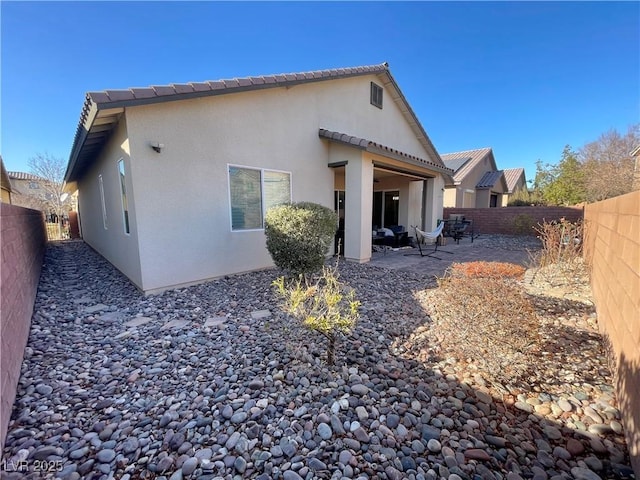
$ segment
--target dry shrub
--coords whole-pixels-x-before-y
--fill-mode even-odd
[[[539,342],[539,321],[532,304],[529,298],[515,281],[503,278],[460,275],[446,277],[440,280],[438,288],[429,292],[428,299],[431,317],[433,321],[432,332],[443,354],[476,364],[488,381],[495,381],[515,384],[526,378],[527,369],[535,363],[535,350]]]
[[[583,275],[584,267],[582,252],[584,241],[584,228],[582,221],[570,222],[563,218],[559,221],[545,222],[534,227],[542,244],[542,248],[532,259],[534,264],[540,267],[537,274],[550,283],[554,284],[571,282],[575,278]]]
[[[559,221],[545,222],[534,227],[542,244],[542,248],[538,260],[539,266],[543,267],[551,264],[564,263],[571,263],[582,257],[583,235],[583,223],[579,221],[572,223],[563,218]]]
[[[524,275],[526,269],[519,265],[510,263],[502,262],[474,261],[476,262],[453,263],[450,268],[449,273],[451,277],[486,278],[508,278],[521,279]]]

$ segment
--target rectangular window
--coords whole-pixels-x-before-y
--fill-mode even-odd
[[[107,216],[105,199],[103,182],[102,175],[98,176],[101,203],[103,222],[103,226],[106,231],[107,228]]]
[[[124,225],[124,230],[126,234],[130,234],[129,217],[128,206],[126,188],[126,178],[123,158],[118,161],[118,169],[121,188],[122,200],[123,219]]]
[[[383,108],[383,88],[371,81],[370,103],[375,106],[381,109]]]
[[[291,201],[291,194],[290,173],[277,171],[233,166],[229,165],[229,180],[232,230],[247,230],[262,229],[264,225],[264,215],[270,207]]]

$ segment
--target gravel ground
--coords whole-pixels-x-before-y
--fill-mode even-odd
[[[412,338],[429,324],[429,316],[414,295],[435,282],[418,273],[341,263],[341,278],[355,288],[362,305],[358,327],[343,343],[335,368],[323,365],[323,341],[298,327],[277,310],[270,285],[278,272],[273,270],[224,278],[205,284],[144,298],[122,275],[80,241],[52,244],[47,253],[13,413],[3,455],[2,478],[121,479],[339,479],[585,479],[632,478],[608,368],[601,350],[592,307],[564,299],[540,300],[549,313],[545,321],[555,339],[529,390],[487,387],[471,367],[449,360],[422,362]]]

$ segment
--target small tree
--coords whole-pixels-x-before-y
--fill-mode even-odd
[[[632,150],[640,144],[640,123],[629,127],[626,134],[622,135],[615,130],[603,134],[595,141],[587,144],[579,150],[578,156],[584,167],[585,173],[586,200],[591,203],[627,193],[634,189],[633,183],[635,162],[631,155]]]
[[[585,173],[582,165],[579,161],[575,153],[568,144],[563,150],[562,157],[557,166],[552,167],[551,172],[552,180],[543,191],[545,199],[551,203],[557,205],[573,205],[585,201],[586,197],[585,182]]]
[[[41,186],[45,193],[42,201],[49,213],[53,213],[57,216],[60,227],[63,215],[69,211],[70,207],[69,196],[63,192],[64,175],[66,170],[66,162],[62,159],[51,155],[47,153],[43,154],[38,153],[27,161],[30,169],[31,173],[43,179]]]
[[[338,223],[337,214],[332,210],[321,205],[309,202],[300,202],[291,204],[284,204],[272,207],[267,212],[265,218],[265,234],[267,238],[267,248],[275,264],[279,267],[295,275],[305,275],[320,271],[324,264],[326,255],[336,232]]]
[[[334,365],[336,345],[340,336],[349,333],[356,323],[360,303],[355,298],[355,293],[338,280],[337,265],[333,269],[324,266],[326,254],[337,229],[338,217],[334,211],[321,205],[309,202],[273,206],[267,212],[265,220],[265,232],[267,239],[267,248],[277,266],[296,276],[295,280],[289,281],[283,276],[273,282],[277,294],[282,301],[282,310],[300,321],[304,326],[319,333],[327,339],[327,364]],[[313,279],[313,275],[321,270],[322,274]]]
[[[283,301],[282,307],[284,311],[302,322],[304,326],[323,335],[327,341],[327,365],[334,365],[336,346],[339,337],[350,332],[356,324],[360,302],[356,300],[354,290],[349,288],[338,280],[337,268],[323,267],[323,274],[314,283],[302,282],[301,277],[291,284],[287,284],[283,276],[273,282],[278,295]]]

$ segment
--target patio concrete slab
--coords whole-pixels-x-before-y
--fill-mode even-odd
[[[447,238],[448,243],[434,251],[434,245],[423,246],[423,252],[433,256],[420,256],[418,248],[406,248],[384,252],[373,252],[370,265],[386,269],[409,271],[424,275],[442,277],[452,263],[461,263],[477,261],[488,261],[513,263],[525,266],[529,266],[532,253],[539,248],[537,240],[533,237],[511,237],[488,235],[482,235],[472,241],[468,238],[463,238],[458,245],[452,239]]]

